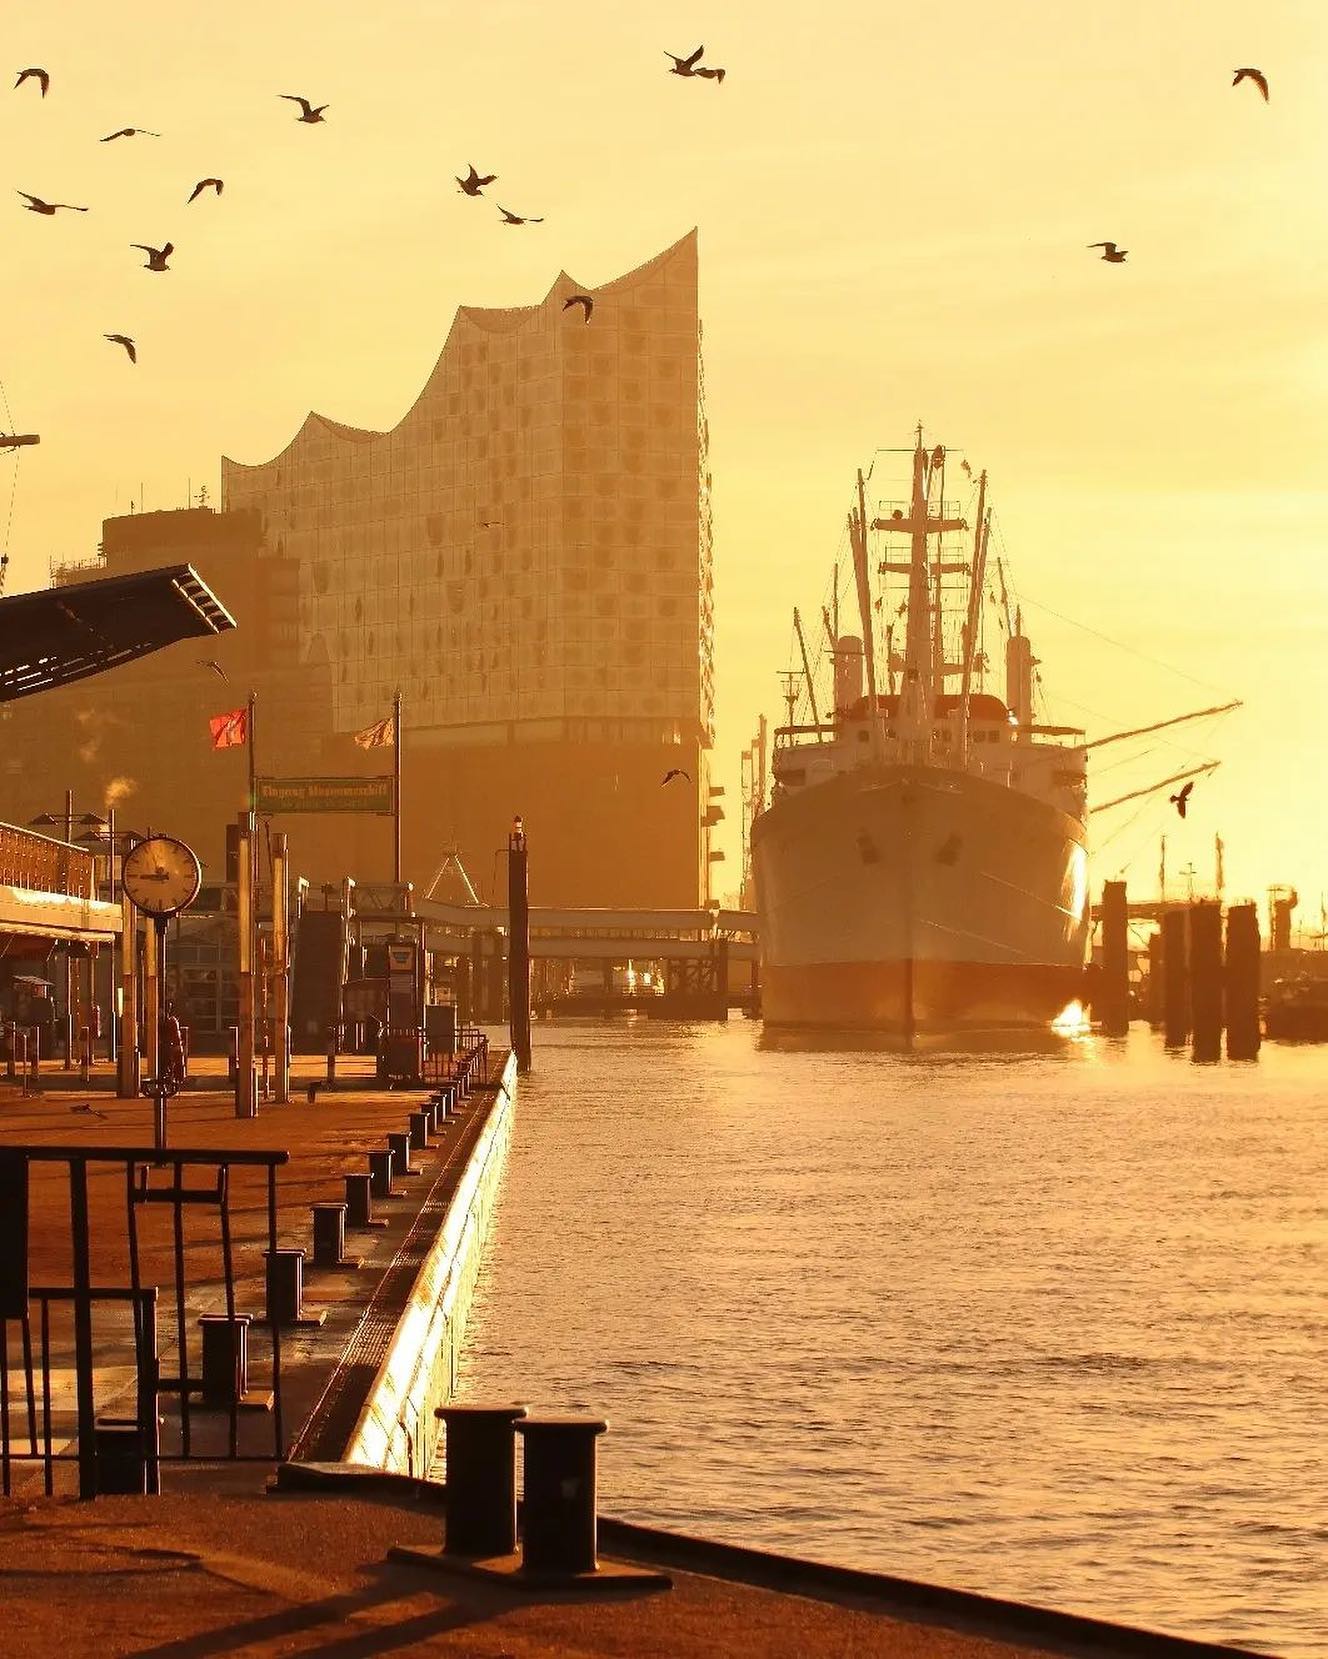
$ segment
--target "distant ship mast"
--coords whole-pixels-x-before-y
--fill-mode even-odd
[[[879,567],[880,572],[908,575],[907,626],[899,724],[912,764],[926,764],[931,758],[935,699],[943,690],[948,666],[945,662],[941,582],[944,575],[970,571],[966,563],[944,563],[939,550],[933,567],[929,553],[928,537],[968,528],[965,519],[944,517],[944,449],[938,445],[930,455],[924,448],[919,424],[913,458],[911,501],[907,517],[898,509],[890,518],[873,520],[872,529],[889,534],[907,534],[910,538],[910,556],[907,562],[886,559]],[[934,512],[931,498],[933,481],[939,486]]]

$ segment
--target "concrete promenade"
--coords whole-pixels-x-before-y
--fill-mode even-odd
[[[467,1156],[494,1098],[491,1088],[478,1090],[431,1146],[412,1154],[413,1176],[393,1178],[394,1197],[374,1202],[374,1229],[346,1231],[346,1254],[359,1268],[323,1269],[313,1266],[311,1204],[345,1199],[344,1174],[367,1169],[367,1153],[384,1149],[387,1132],[403,1130],[425,1093],[375,1087],[368,1060],[342,1059],[336,1086],[325,1084],[325,1060],[312,1057],[296,1064],[289,1105],[263,1104],[256,1120],[236,1120],[222,1059],[195,1059],[188,1088],[168,1103],[168,1146],[200,1150],[275,1150],[290,1156],[277,1175],[279,1246],[304,1248],[304,1326],[282,1330],[282,1433],[287,1448],[298,1438],[388,1278],[404,1259],[422,1209],[439,1210],[464,1175]],[[17,1085],[0,1080],[0,1145],[104,1147],[152,1146],[152,1103],[116,1100],[104,1074],[82,1088],[54,1063],[42,1069],[41,1093],[24,1097]],[[252,1315],[249,1370],[250,1391],[261,1401],[271,1386],[271,1337],[260,1322],[266,1310],[267,1173],[237,1166],[232,1169],[230,1202],[237,1311]],[[29,1201],[31,1282],[68,1285],[72,1273],[68,1179],[63,1164],[32,1163]],[[206,1205],[182,1215],[190,1376],[200,1371],[199,1316],[226,1311],[216,1210]],[[130,1280],[123,1167],[92,1164],[88,1180],[93,1283],[126,1285]],[[240,1449],[248,1463],[164,1466],[164,1489],[204,1479],[211,1488],[260,1490],[276,1460],[271,1410],[241,1412]],[[159,1205],[140,1215],[141,1282],[162,1286],[159,1319],[164,1370],[176,1369],[171,1206]],[[123,1410],[135,1391],[132,1333],[127,1314],[98,1320],[96,1332],[96,1402],[99,1415]],[[58,1325],[53,1331],[52,1399],[57,1439],[72,1437],[74,1396],[72,1332]],[[191,1409],[195,1458],[225,1454],[229,1413]],[[40,1467],[15,1464],[17,1490],[39,1490]],[[177,1406],[164,1397],[164,1448],[172,1444]],[[17,1343],[11,1335],[11,1381],[16,1380]],[[65,1465],[57,1490],[68,1487],[73,1465]],[[380,1310],[387,1322],[402,1310],[391,1305]],[[410,1282],[394,1288],[403,1306]],[[16,1434],[24,1415],[16,1394]],[[501,1075],[502,1054],[497,1055],[491,1073]]]
[[[720,1552],[685,1569],[669,1561],[672,1589],[595,1595],[534,1594],[387,1560],[393,1544],[436,1545],[442,1524],[437,1510],[420,1504],[341,1497],[220,1497],[205,1501],[170,1495],[155,1499],[100,1499],[93,1505],[48,1500],[0,1507],[4,1594],[0,1625],[16,1654],[197,1659],[212,1655],[316,1654],[351,1659],[384,1654],[463,1654],[478,1659],[526,1659],[531,1656],[787,1659],[1010,1659],[1024,1654],[1127,1655],[1150,1659],[1189,1659],[1234,1652],[1089,1621],[1075,1621],[937,1591],[936,1605],[920,1608],[886,1581],[833,1584],[794,1563],[778,1563],[780,1586],[745,1579]],[[649,1545],[614,1553],[652,1561]]]

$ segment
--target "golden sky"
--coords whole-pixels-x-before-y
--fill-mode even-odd
[[[1096,9],[1031,0],[888,8],[873,0],[538,4],[234,0],[222,10],[171,0],[6,8],[7,61],[52,71],[50,98],[0,82],[0,138],[9,185],[94,209],[48,221],[1,199],[0,370],[16,426],[44,437],[19,463],[9,591],[44,582],[49,558],[91,554],[102,517],[142,498],[149,508],[183,505],[189,480],[216,493],[219,455],[262,461],[286,444],[310,406],[358,426],[393,425],[421,388],[458,304],[525,304],[542,297],[560,266],[589,285],[620,275],[698,224],[716,524],[720,774],[736,821],[736,756],[761,708],[774,717],[794,602],[815,614],[856,468],[878,447],[906,444],[914,421],[993,472],[995,500],[1055,716],[1100,731],[1240,695],[1248,708],[1216,733],[1178,739],[1226,762],[1196,793],[1188,827],[1171,820],[1171,866],[1209,868],[1214,831],[1226,837],[1230,886],[1253,894],[1275,879],[1295,881],[1316,913],[1324,871],[1328,435],[1328,14],[1316,4],[1124,0]],[[1137,853],[1130,875],[1151,888],[1162,809],[1102,817],[1095,882]],[[469,161],[501,176],[495,199],[547,222],[511,231],[451,182]],[[1163,748],[1099,779],[1098,798],[1186,763]],[[664,56],[704,42],[724,85],[671,78]],[[148,276],[127,244],[177,244],[170,275]],[[330,103],[326,126],[300,127],[283,91]],[[1131,250],[1125,267],[1105,266],[1083,245],[1109,237]],[[1229,82],[1242,63],[1266,70],[1273,100]],[[224,176],[225,198],[184,205],[196,179]],[[134,334],[142,356],[135,371],[102,333]],[[7,522],[14,461],[0,459],[0,531]],[[125,124],[158,129],[163,138],[96,142]],[[1130,645],[1118,650],[1040,606]]]

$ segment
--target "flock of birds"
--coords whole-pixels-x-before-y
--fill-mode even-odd
[[[703,65],[704,45],[685,56],[664,53],[672,61],[669,73],[685,78],[702,78],[722,84],[726,73],[725,68]],[[85,214],[89,209],[85,206],[50,200],[19,189],[26,210],[48,218],[65,211]],[[169,259],[176,249],[169,240],[159,247],[145,244],[131,244],[131,249],[147,254],[143,268],[155,274],[170,271]],[[486,188],[497,182],[497,174],[480,174],[471,163],[465,176],[455,178],[461,193],[479,199]],[[302,95],[280,94],[278,98],[300,105],[299,124],[322,125],[330,104],[316,105]],[[20,70],[13,87],[16,91],[33,82],[44,101],[51,88],[51,75],[45,68],[34,66]],[[218,199],[225,189],[223,178],[211,176],[198,180],[185,201],[188,206],[210,189]],[[504,226],[519,227],[543,223],[543,217],[516,213],[495,202]],[[101,144],[141,136],[160,138],[160,132],[128,125],[102,137]],[[563,311],[581,308],[584,322],[589,323],[595,306],[592,296],[577,292],[564,301]],[[137,343],[131,336],[116,332],[103,335],[107,341],[123,349],[132,365],[138,362]]]

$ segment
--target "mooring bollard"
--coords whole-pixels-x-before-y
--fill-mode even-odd
[[[313,1266],[321,1268],[337,1268],[346,1265],[344,1249],[347,1204],[343,1202],[320,1202],[312,1205],[313,1231]]]
[[[420,1174],[419,1170],[410,1166],[411,1136],[410,1131],[389,1131],[386,1138],[393,1157],[393,1169],[403,1177],[410,1177]]]
[[[347,1209],[346,1220],[347,1226],[365,1228],[373,1225],[372,1200],[372,1176],[367,1172],[351,1172],[344,1175]]]
[[[514,1427],[524,1438],[524,1499],[522,1529],[522,1570],[533,1573],[574,1574],[593,1573],[597,1566],[597,1506],[596,1461],[597,1437],[607,1431],[607,1421],[599,1418],[551,1416],[519,1420]]]
[[[423,1150],[429,1143],[432,1113],[427,1110],[414,1110],[409,1113],[409,1128],[413,1145]]]
[[[394,1168],[393,1152],[389,1149],[373,1150],[367,1154],[369,1166],[370,1188],[373,1197],[385,1199],[397,1196],[392,1187],[392,1179]]]
[[[248,1389],[247,1356],[248,1327],[252,1316],[237,1313],[233,1319],[224,1314],[206,1314],[200,1317],[202,1336],[202,1401],[205,1408],[226,1409],[242,1400]]]
[[[457,1404],[436,1408],[435,1417],[445,1425],[446,1482],[445,1493],[445,1551],[449,1554],[477,1557],[511,1556],[516,1549],[515,1425],[528,1411],[524,1405]]]
[[[143,1429],[135,1419],[103,1418],[95,1420],[94,1433],[96,1488],[98,1496],[147,1495],[148,1490],[146,1449],[143,1444]]]
[[[330,1084],[336,1082],[337,1036],[334,1029],[328,1040],[326,1063],[326,1081]]]
[[[269,1324],[283,1326],[299,1325],[303,1319],[303,1266],[306,1252],[298,1248],[280,1248],[264,1252],[266,1267],[266,1313]]]

